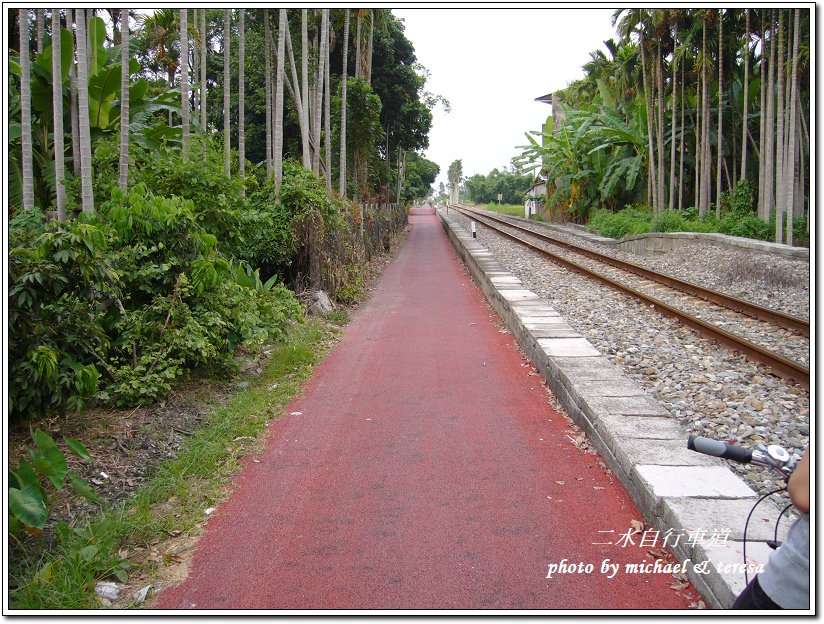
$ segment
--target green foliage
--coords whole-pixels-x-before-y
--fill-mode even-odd
[[[503,194],[502,203],[507,204],[516,204],[524,202],[524,195],[531,185],[533,177],[519,174],[515,172],[501,171],[496,168],[486,175],[476,174],[468,178],[465,182],[465,190],[468,201],[477,204],[490,204],[497,203],[499,194]]]
[[[47,492],[52,489],[63,490],[67,477],[73,490],[79,495],[93,501],[100,499],[91,486],[76,473],[68,469],[66,457],[52,437],[38,429],[33,432],[34,447],[27,449],[27,459],[21,459],[17,465],[9,470],[8,492],[10,516],[9,531],[15,533],[23,529],[34,535],[38,535],[48,522],[49,508]],[[90,460],[91,458],[85,446],[76,439],[64,438],[70,451],[83,459]]]
[[[197,221],[194,202],[176,196],[158,197],[149,192],[144,184],[136,184],[127,193],[115,188],[109,201],[100,204],[100,214],[88,222],[50,223],[42,227],[40,217],[24,215],[13,219],[9,257],[10,393],[11,413],[17,418],[48,410],[80,410],[95,397],[122,405],[148,404],[164,396],[176,379],[192,368],[220,371],[230,370],[237,345],[250,347],[282,337],[290,319],[300,318],[302,311],[291,293],[271,278],[258,286],[259,274],[250,270],[245,276],[252,288],[232,271],[233,262],[219,251],[218,238]]]
[[[647,155],[645,139],[645,118],[641,103],[636,103],[625,111],[615,108],[611,101],[603,102],[599,101],[585,109],[573,110],[563,106],[565,118],[554,132],[531,132],[542,139],[541,143],[528,136],[530,144],[522,147],[523,152],[515,161],[521,166],[540,163],[551,185],[555,182],[555,188],[548,201],[548,211],[560,214],[562,219],[569,218],[584,223],[590,211],[603,206],[614,207],[638,196],[642,187]]]
[[[99,377],[98,366],[111,341],[103,329],[104,301],[119,292],[120,277],[108,252],[108,231],[100,225],[78,221],[62,224],[54,222],[39,227],[37,217],[14,218],[10,224],[9,275],[9,398],[11,414],[42,413],[49,409],[58,411],[82,409],[94,395]]]
[[[738,181],[737,185],[732,189],[721,193],[721,205],[722,213],[727,212],[731,212],[744,215],[752,212],[753,208],[753,191],[751,183],[746,178]]]
[[[644,233],[652,231],[652,212],[639,210],[630,206],[616,213],[605,210],[597,210],[591,213],[588,225],[589,230],[611,238],[621,238],[626,236]]]
[[[414,152],[409,152],[407,156],[406,169],[401,196],[402,202],[409,203],[417,199],[423,199],[429,196],[432,191],[432,186],[441,168],[436,163],[425,158]]]
[[[630,206],[618,212],[612,212],[605,210],[596,210],[590,216],[588,229],[608,237],[615,238],[650,232],[693,232],[716,233],[768,241],[775,241],[775,212],[771,216],[771,220],[766,222],[758,218],[752,211],[752,197],[749,183],[745,180],[729,193],[722,193],[722,203],[723,211],[720,220],[713,211],[708,211],[702,220],[693,206],[683,211],[674,211],[666,210],[654,216],[650,210],[643,210]],[[794,240],[796,244],[808,244],[808,236],[806,232],[806,220],[796,219],[793,224],[794,232]]]

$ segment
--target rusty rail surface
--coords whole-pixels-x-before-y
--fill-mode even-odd
[[[565,267],[576,271],[605,283],[610,286],[654,306],[663,313],[675,318],[707,337],[732,350],[744,354],[747,358],[765,365],[776,375],[809,389],[809,368],[764,348],[741,337],[714,326],[702,320],[657,299],[598,273],[590,269],[558,255],[494,225],[496,220],[508,227],[525,231],[531,235],[544,239],[543,235],[475,211],[453,205],[452,207],[465,216],[474,218],[496,232],[548,257],[553,261]],[[553,243],[558,242],[550,239]]]
[[[780,327],[810,337],[809,321],[771,309],[759,306],[748,301],[705,288],[699,285],[654,271],[642,266],[605,255],[568,242],[559,240],[509,221],[471,208],[461,206],[460,209],[471,212],[507,226],[527,233],[549,243],[563,247],[584,255],[662,284],[754,318],[775,324]]]

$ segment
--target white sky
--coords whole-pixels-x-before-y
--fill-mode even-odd
[[[603,41],[616,35],[611,23],[612,8],[476,8],[453,9],[393,9],[393,14],[405,21],[405,34],[413,43],[418,61],[432,73],[426,89],[445,97],[451,103],[451,113],[446,114],[440,106],[435,112],[426,157],[438,163],[442,169],[434,188],[442,181],[446,184],[446,170],[455,159],[462,159],[464,175],[486,174],[494,168],[509,166],[512,157],[520,153],[517,146],[526,144],[525,131],[540,129],[551,109],[547,104],[534,102],[535,98],[562,88],[583,75],[582,65],[588,61],[590,52],[604,48]]]

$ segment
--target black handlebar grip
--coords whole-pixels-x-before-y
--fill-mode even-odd
[[[698,436],[689,436],[688,441],[687,448],[694,451],[705,454],[742,463],[750,463],[752,459],[752,452],[745,448],[738,446],[730,445],[720,441]]]

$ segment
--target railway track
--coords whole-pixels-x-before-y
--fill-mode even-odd
[[[670,304],[608,276],[593,268],[572,260],[505,229],[516,230],[543,243],[560,247],[566,252],[572,252],[641,278],[655,282],[682,295],[688,295],[764,322],[770,323],[799,335],[809,337],[809,324],[806,320],[788,315],[675,278],[563,241],[489,214],[460,206],[451,206],[466,217],[475,220],[500,234],[548,257],[554,262],[595,279],[653,306],[661,312],[675,318],[705,336],[766,366],[777,376],[809,388],[809,368],[804,365],[740,336],[716,326],[681,308]]]

